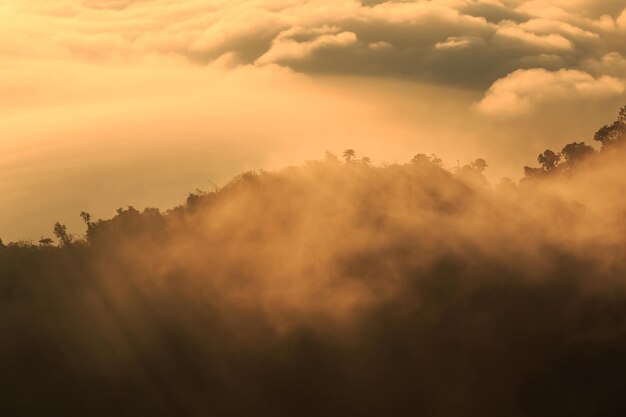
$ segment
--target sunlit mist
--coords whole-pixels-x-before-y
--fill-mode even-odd
[[[626,411],[622,393],[626,378],[626,127],[626,5],[623,0],[227,0],[33,0],[0,2],[0,318],[1,414],[9,416],[517,416],[620,416]]]

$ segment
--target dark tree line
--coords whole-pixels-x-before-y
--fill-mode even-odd
[[[564,146],[562,150],[558,153],[548,149],[538,156],[537,161],[542,167],[524,167],[524,172],[526,177],[536,177],[551,173],[561,172],[571,170],[578,164],[596,153],[595,149],[584,142],[573,142]],[[612,124],[604,126],[595,133],[594,139],[602,144],[600,152],[612,149],[617,146],[625,145],[626,141],[626,105],[618,112],[618,117]]]

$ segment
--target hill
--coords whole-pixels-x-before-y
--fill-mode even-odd
[[[0,245],[0,362],[4,376],[0,395],[5,415],[125,416],[294,416],[485,416],[588,416],[617,415],[626,409],[621,391],[626,383],[626,171],[621,135],[607,139],[602,151],[564,152],[540,155],[541,168],[528,170],[528,178],[517,185],[507,180],[492,188],[482,177],[486,162],[479,159],[453,173],[442,169],[437,158],[418,154],[410,163],[377,166],[346,151],[346,163],[333,156],[276,172],[247,172],[215,192],[189,194],[185,204],[164,213],[156,209],[120,209],[113,219],[95,221],[85,212],[86,235],[75,239],[61,223],[54,226],[60,245],[48,240]]]

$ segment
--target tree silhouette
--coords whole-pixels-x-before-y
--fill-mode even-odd
[[[456,170],[456,174],[461,178],[477,185],[484,186],[488,186],[488,183],[486,179],[483,174],[488,165],[486,161],[482,158],[478,158],[469,164],[464,165]]]
[[[538,156],[537,160],[542,166],[544,170],[549,172],[556,168],[561,159],[561,155],[556,153],[549,149],[548,149]]]
[[[67,232],[67,228],[64,224],[60,224],[58,221],[54,226],[54,232],[55,236],[59,239],[61,244],[64,246],[68,246],[71,242],[71,238],[69,234]]]
[[[617,120],[610,125],[606,125],[599,129],[594,136],[594,140],[601,142],[603,147],[626,141],[626,105],[620,109]]]
[[[89,229],[90,228],[92,227],[91,219],[91,215],[88,213],[83,211],[83,212],[80,213],[80,216],[83,220]]]
[[[488,166],[487,162],[483,159],[479,158],[475,160],[475,161],[471,163],[471,167],[473,168],[480,173],[484,172],[485,170]]]
[[[325,154],[325,160],[327,163],[336,164],[336,165],[340,164],[340,161],[338,157],[334,154],[329,151],[326,151]]]
[[[561,153],[566,161],[572,164],[579,161],[585,157],[591,155],[596,151],[591,146],[587,145],[583,142],[578,143],[574,142],[569,144],[568,144],[562,149]]]
[[[94,238],[94,236],[97,224],[91,221],[91,215],[88,213],[84,211],[80,213],[80,216],[83,220],[87,227],[86,236],[87,240],[90,241]]]
[[[439,167],[441,167],[443,160],[440,158],[435,154],[431,154],[430,161],[433,165],[435,165]]]
[[[362,159],[361,157],[361,162],[365,165],[370,165],[371,163],[371,159],[368,157],[363,157]]]
[[[350,163],[356,156],[356,152],[352,149],[347,149],[343,152],[343,156],[346,162],[346,163]]]
[[[413,164],[419,165],[423,164],[430,163],[430,159],[426,154],[420,153],[418,154],[417,154],[412,158],[410,162]]]
[[[415,165],[417,165],[432,164],[440,167],[443,161],[437,155],[433,154],[429,155],[431,156],[426,156],[428,155],[422,153],[418,153],[412,158],[410,162]]]
[[[52,245],[53,241],[52,239],[45,237],[41,237],[41,238],[39,241],[40,245],[44,246],[48,246]]]
[[[546,171],[542,168],[538,168],[526,166],[522,169],[524,169],[524,173],[525,177],[535,177],[545,173]]]

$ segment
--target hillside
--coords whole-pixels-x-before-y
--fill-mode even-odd
[[[442,169],[437,158],[418,155],[409,163],[378,166],[348,153],[344,163],[329,153],[325,159],[275,172],[252,172],[241,175],[219,190],[190,194],[184,205],[170,210],[123,208],[110,220],[94,220],[85,212],[85,237],[72,237],[61,223],[55,229],[59,242],[0,244],[0,363],[4,376],[0,396],[6,415],[125,416],[405,416],[545,416],[620,415],[626,408],[622,393],[626,378],[626,179],[623,137],[605,132],[602,152],[574,146],[576,152],[547,153],[519,185],[506,180],[492,188],[481,175],[487,164],[478,160],[453,172]]]

